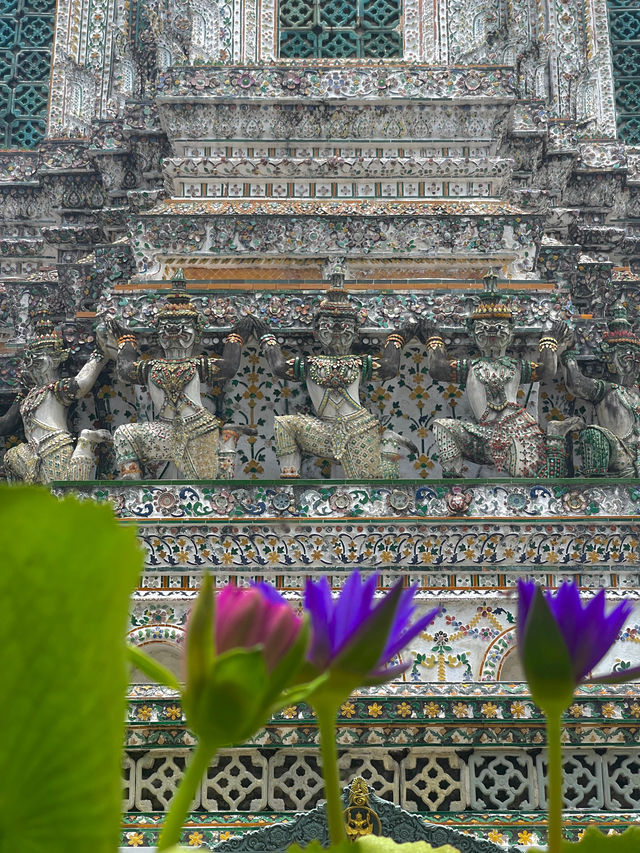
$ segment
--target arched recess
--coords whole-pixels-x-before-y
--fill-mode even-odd
[[[517,653],[517,642],[516,627],[514,626],[504,631],[493,640],[486,650],[480,666],[479,681],[489,681],[516,682],[525,680]]]
[[[184,678],[182,661],[185,635],[185,628],[171,624],[158,624],[136,628],[128,633],[127,638],[129,643],[139,648],[153,659],[167,668],[180,680]],[[131,683],[146,684],[153,683],[150,678],[136,668],[133,668],[130,677]]]

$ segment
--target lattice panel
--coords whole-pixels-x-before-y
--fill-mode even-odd
[[[218,755],[212,766],[208,769],[203,788],[202,801],[203,808],[208,811],[258,811],[266,808],[267,775],[268,761],[256,751],[238,751],[233,753],[222,753]]]
[[[618,130],[620,137],[629,144],[638,144],[640,140],[640,0],[608,0],[610,32],[615,90],[615,96]]]
[[[0,0],[0,148],[31,148],[38,144],[45,132],[55,6],[55,0]]]
[[[135,807],[141,811],[162,811],[166,810],[184,773],[188,753],[150,752],[138,760],[136,767],[136,784]],[[192,805],[192,809],[197,809],[200,805],[200,791],[198,791]]]
[[[500,812],[546,811],[546,751],[531,753],[525,750],[477,749],[472,750],[415,746],[406,751],[379,748],[339,750],[339,773],[343,784],[349,784],[356,775],[364,777],[376,794],[411,812],[449,814],[467,811]],[[302,812],[316,807],[324,798],[319,750],[306,748],[245,748],[221,752],[209,768],[191,807],[194,812]],[[640,758],[636,749],[608,749],[603,753],[588,748],[564,751],[564,805],[570,811],[587,813],[603,810],[621,813],[640,809]],[[123,764],[124,788],[123,810],[129,812],[166,811],[186,765],[189,751],[164,749],[128,753]]]
[[[575,755],[568,754],[564,756],[563,765],[563,791],[565,808],[575,810],[604,808],[604,796],[602,776],[602,768],[600,758],[595,752],[586,751]],[[547,766],[546,754],[539,754],[536,760],[537,767],[538,791],[540,807],[547,808],[546,778]]]
[[[399,789],[398,766],[397,761],[385,750],[381,751],[371,750],[355,750],[340,755],[339,761],[340,777],[344,784],[348,784],[357,776],[364,778],[369,785],[373,788],[378,796],[396,803],[399,797]]]
[[[130,756],[125,754],[123,761],[123,795],[122,808],[123,812],[129,811],[133,809],[135,804],[135,760]]]
[[[627,753],[607,754],[604,760],[605,794],[605,805],[607,809],[616,810],[636,809],[640,808],[640,757],[637,750]]]
[[[402,789],[400,805],[408,811],[456,811],[465,809],[468,802],[468,793],[463,788],[461,765],[459,758],[453,753],[440,754],[432,749],[414,748],[401,765],[401,779]]]
[[[481,810],[492,809],[505,810],[529,810],[537,807],[534,779],[533,760],[530,756],[522,754],[499,752],[495,754],[474,753],[469,760],[471,799],[472,808]]]
[[[301,58],[314,57],[346,58],[351,57],[394,57],[402,55],[402,42],[400,32],[401,10],[401,0],[357,0],[356,4],[349,0],[283,0],[279,6],[280,42],[280,56]]]
[[[303,811],[314,808],[322,798],[324,787],[318,753],[299,750],[291,753],[277,752],[270,764],[271,774],[269,784],[269,804],[271,808],[281,811]]]

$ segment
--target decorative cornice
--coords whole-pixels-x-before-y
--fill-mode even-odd
[[[442,67],[406,63],[352,64],[340,59],[339,63],[320,63],[305,67],[299,63],[264,66],[202,66],[174,67],[158,74],[156,100],[159,105],[194,98],[200,103],[232,98],[244,101],[295,101],[303,98],[308,103],[314,100],[326,101],[381,102],[397,100],[438,100],[455,98],[457,102],[489,100],[493,101],[516,100],[517,82],[513,68],[508,66]]]

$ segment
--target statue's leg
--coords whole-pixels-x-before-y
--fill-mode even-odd
[[[388,478],[392,472],[387,468],[387,477],[383,476],[385,472],[382,462],[381,441],[379,426],[377,422],[365,431],[357,432],[349,437],[340,461],[345,475],[348,479],[373,478]]]
[[[221,479],[234,479],[235,469],[236,450],[240,433],[237,430],[225,425],[222,430],[220,438],[220,444],[218,454],[218,477]]]
[[[555,478],[566,477],[568,473],[569,452],[568,443],[569,434],[584,428],[585,424],[583,417],[573,415],[559,421],[554,420],[547,423],[545,440],[546,462],[543,473],[545,477]]]
[[[46,447],[39,451],[41,459],[39,481],[45,483],[59,480],[63,481],[69,479],[69,468],[71,459],[73,452],[73,440],[71,435],[67,435],[65,440],[63,439],[58,446]]]
[[[218,459],[220,440],[220,434],[216,424],[214,428],[191,439],[187,443],[182,461],[185,476],[198,479],[215,479],[218,475]]]
[[[507,450],[502,467],[512,477],[530,477],[541,476],[546,471],[546,444],[544,435],[540,435],[539,440],[534,440],[513,438]]]
[[[230,422],[223,425],[220,435],[220,444],[218,454],[218,478],[223,479],[234,479],[237,448],[238,441],[240,436],[244,435],[252,437],[257,435],[257,428],[248,424],[235,424]]]
[[[580,432],[578,449],[582,459],[580,474],[586,477],[606,476],[608,472],[611,454],[611,445],[606,435],[599,429],[595,427],[588,427]]]
[[[108,430],[95,430],[83,429],[78,438],[75,449],[70,459],[67,478],[70,480],[85,481],[90,479],[93,472],[95,461],[95,457],[94,453],[96,444],[106,441],[112,441],[112,436]]]
[[[16,482],[35,483],[36,479],[39,462],[39,458],[30,445],[23,443],[10,448],[5,454],[4,459],[4,466],[10,482]]]
[[[114,433],[114,448],[118,467],[123,480],[141,479],[142,475],[142,461],[140,457],[141,448],[133,428],[139,426],[138,424],[125,424],[118,427]]]
[[[461,477],[463,461],[463,440],[459,430],[459,422],[452,419],[435,419],[433,426],[433,430],[439,454],[443,477]]]
[[[297,433],[296,423],[300,417],[295,415],[274,416],[274,437],[275,451],[280,464],[281,478],[300,478],[301,452],[296,439]]]
[[[332,450],[330,427],[317,418],[304,415],[288,415],[274,417],[274,441],[276,453],[280,462],[282,478],[299,478],[302,454],[305,453],[316,456],[334,458]]]
[[[115,431],[113,436],[116,459],[121,474],[121,478],[126,480],[141,479],[144,463],[159,462],[169,462],[172,458],[171,433],[171,425],[167,423],[157,422],[125,424],[118,427]]]

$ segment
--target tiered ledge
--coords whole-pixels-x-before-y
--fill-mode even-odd
[[[344,780],[363,774],[379,796],[390,799],[426,821],[470,832],[499,843],[531,844],[545,840],[544,757],[544,729],[542,716],[527,694],[525,684],[420,685],[401,683],[358,693],[342,706],[339,722],[340,763]],[[296,812],[308,811],[322,801],[315,719],[306,705],[286,709],[249,743],[221,755],[208,772],[182,840],[213,845],[252,829],[293,820]],[[590,822],[618,832],[640,819],[636,780],[640,701],[634,687],[581,687],[565,719],[565,765],[568,778],[566,832],[574,840]],[[123,845],[140,835],[142,844],[154,843],[165,811],[160,806],[181,773],[193,738],[185,729],[182,713],[174,695],[161,689],[138,686],[130,693],[127,749],[128,809],[123,830]],[[220,786],[223,770],[232,783]],[[572,786],[580,778],[579,789]]]

